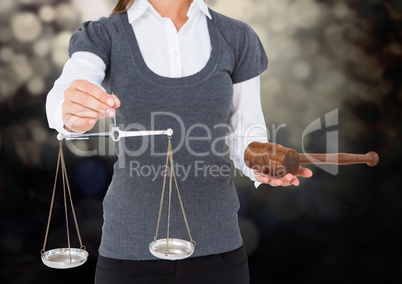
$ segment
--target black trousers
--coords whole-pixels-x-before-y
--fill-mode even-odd
[[[95,279],[95,284],[224,284],[228,283],[233,284],[249,284],[249,272],[247,255],[243,246],[238,249],[227,253],[220,254],[174,261],[166,260],[134,261],[112,259],[103,257],[99,255],[97,263]]]

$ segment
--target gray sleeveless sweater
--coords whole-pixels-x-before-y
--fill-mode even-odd
[[[79,51],[88,51],[97,55],[106,63],[110,89],[121,99],[121,106],[117,112],[117,122],[124,130],[163,130],[169,128],[174,130],[172,141],[174,163],[179,186],[193,239],[197,243],[193,256],[201,256],[231,251],[243,245],[238,223],[239,200],[230,173],[230,164],[224,159],[225,149],[225,137],[227,133],[233,92],[233,83],[241,82],[257,76],[267,68],[267,58],[258,37],[250,27],[239,21],[231,19],[211,10],[212,19],[207,19],[212,48],[210,59],[202,70],[193,75],[181,78],[170,78],[159,76],[147,67],[142,56],[133,30],[126,13],[118,14],[92,22],[87,22],[73,34],[70,44],[70,54]],[[141,260],[155,259],[147,249],[155,234],[163,177],[167,140],[166,136],[122,138],[117,146],[118,160],[115,165],[113,178],[103,202],[104,212],[104,221],[99,252],[102,256],[118,259]],[[177,197],[173,194],[170,237],[175,238],[189,239]],[[159,237],[166,237],[167,214],[163,213]]]

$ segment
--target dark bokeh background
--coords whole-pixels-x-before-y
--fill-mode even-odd
[[[281,189],[263,185],[255,189],[252,182],[236,173],[236,181],[241,202],[240,223],[249,256],[252,284],[265,283],[402,283],[401,237],[400,228],[402,221],[402,191],[399,182],[402,153],[402,2],[373,0],[329,1],[297,0],[238,0],[228,1],[210,0],[212,8],[249,23],[259,34],[270,60],[270,69],[262,76],[262,100],[268,128],[286,124],[277,134],[275,141],[300,151],[305,150],[313,152],[326,152],[328,144],[337,144],[340,152],[364,153],[373,150],[380,154],[380,164],[373,168],[362,165],[341,167],[335,176],[313,165],[314,177],[303,181],[300,187]],[[80,7],[70,1],[34,0],[1,0],[0,5],[0,283],[92,283],[102,222],[101,203],[112,173],[113,155],[81,157],[66,149],[65,153],[73,195],[83,240],[90,254],[88,262],[80,268],[66,271],[53,270],[43,265],[39,257],[44,238],[58,150],[56,133],[48,128],[44,107],[47,94],[67,58],[67,40],[83,19],[88,19],[88,13],[78,13]],[[56,204],[47,248],[66,246],[62,200],[58,198]],[[302,134],[309,124],[333,110],[338,110],[339,124],[311,133],[304,140]],[[103,140],[77,143],[82,149],[100,149],[109,144]],[[327,131],[338,131],[338,141],[326,141]],[[114,1],[97,1],[106,7]]]

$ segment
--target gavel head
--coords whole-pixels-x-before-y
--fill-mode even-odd
[[[249,144],[244,154],[244,159],[247,166],[252,169],[262,172],[263,174],[278,177],[282,177],[288,173],[295,174],[297,171],[300,165],[298,152],[293,149],[284,147],[279,144],[273,143],[269,143],[253,142]]]

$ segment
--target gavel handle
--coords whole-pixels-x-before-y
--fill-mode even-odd
[[[303,154],[299,153],[299,158],[300,164],[332,164],[341,165],[362,164],[366,164],[369,166],[374,166],[378,164],[379,158],[378,153],[371,151],[369,153],[363,154],[336,153],[332,154],[307,154],[309,153]]]

